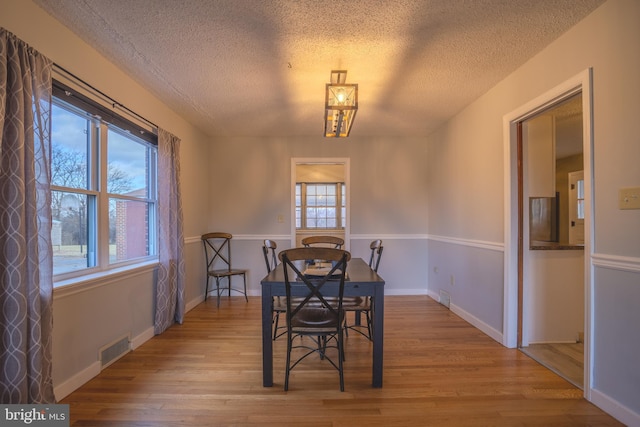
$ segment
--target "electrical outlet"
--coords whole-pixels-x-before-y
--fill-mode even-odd
[[[633,188],[623,188],[619,190],[619,209],[640,209],[640,187]]]
[[[284,216],[281,214],[280,213],[277,217],[277,222],[279,223],[283,223],[284,221]]]
[[[437,266],[435,267],[433,267],[433,272],[437,274],[439,271]]]
[[[453,286],[455,285],[455,279],[453,275],[450,275],[450,285]]]

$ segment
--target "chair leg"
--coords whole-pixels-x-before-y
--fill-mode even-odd
[[[348,337],[348,331],[349,327],[348,324],[347,313],[345,313],[344,320],[344,330],[347,337]]]
[[[217,302],[217,306],[219,309],[220,297],[219,279],[220,278],[216,277],[216,288]]]
[[[288,388],[290,369],[291,354],[292,348],[292,337],[290,333],[288,333],[287,336],[287,350],[286,365],[285,380],[284,387],[284,391],[288,391]]]
[[[273,338],[274,342],[276,340],[278,335],[277,332],[278,332],[279,318],[280,313],[279,312],[275,312],[274,315],[274,321],[273,319],[274,327]]]
[[[366,314],[366,318],[368,335],[368,338],[371,342],[372,338],[372,326],[371,319],[369,311],[368,311],[364,314]]]
[[[243,274],[244,289],[244,293],[246,302],[248,302],[247,290],[246,281],[246,274]]]
[[[339,367],[340,387],[340,391],[344,393],[344,381],[343,362],[345,357],[344,350],[343,334],[341,329],[338,333],[338,359]]]
[[[205,294],[205,302],[206,300],[208,295],[209,289],[210,276],[208,274],[206,279]]]

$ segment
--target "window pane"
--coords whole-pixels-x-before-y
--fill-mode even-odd
[[[580,219],[584,219],[584,180],[578,180],[577,183],[577,218]]]
[[[297,207],[296,206],[295,213],[296,217],[295,218],[296,224],[296,228],[301,228],[301,208]]]
[[[118,262],[146,256],[150,255],[149,224],[150,203],[145,202],[113,198],[110,198],[109,205],[109,257],[110,263]]]
[[[309,206],[306,210],[306,215],[307,219],[316,218],[316,209],[314,208],[309,208]]]
[[[83,194],[56,191],[52,191],[52,227],[51,232],[53,256],[53,274],[67,273],[95,266],[95,239],[91,237],[95,234],[89,224],[88,218],[93,217],[94,197]]]
[[[580,199],[584,199],[584,180],[578,180],[577,183],[577,197]]]
[[[88,189],[88,166],[91,121],[87,118],[63,108],[56,104],[52,104],[52,111],[51,135],[52,149],[51,172],[52,185],[56,186],[79,189]]]
[[[577,218],[580,219],[584,219],[584,200],[578,200],[577,203]]]
[[[111,126],[108,131],[107,192],[113,194],[119,194],[145,198],[149,197],[149,166],[150,157],[149,153],[150,147],[145,143],[141,142],[129,135],[117,131]]]

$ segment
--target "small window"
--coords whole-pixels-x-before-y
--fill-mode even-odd
[[[345,216],[346,211],[345,200],[345,187],[344,183],[296,183],[296,229],[344,229],[346,221]]]

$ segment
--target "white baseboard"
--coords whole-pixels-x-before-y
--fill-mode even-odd
[[[186,305],[185,309],[185,313],[190,311],[202,302],[204,301],[204,294],[193,299],[185,304]]]
[[[467,312],[458,306],[454,304],[450,304],[450,310],[475,327],[496,341],[501,344],[503,343],[503,336],[502,332],[498,331],[471,314]]]
[[[450,304],[450,310],[457,315],[496,341],[502,344],[503,334],[499,331],[493,328],[476,317],[467,312],[458,306],[454,304]],[[430,290],[428,292],[428,296],[438,302],[440,302],[440,295]]]
[[[418,289],[413,288],[409,289],[391,289],[385,290],[385,296],[401,296],[422,295],[428,295],[428,290],[426,289]]]
[[[54,388],[54,392],[57,401],[59,401],[67,396],[93,378],[99,374],[101,370],[101,365],[99,361],[96,361],[86,368],[66,381]]]
[[[591,397],[590,401],[595,405],[629,427],[640,427],[640,414],[637,413],[609,397],[596,389],[591,389]]]
[[[440,302],[440,298],[439,294],[434,292],[430,290],[428,290],[427,293],[428,296],[437,302]]]
[[[142,333],[132,338],[131,343],[131,350],[134,350],[150,339],[155,335],[154,331],[154,327],[150,327]]]
[[[95,361],[95,362],[58,386],[54,387],[54,393],[58,401],[64,398],[73,392],[100,373],[102,369],[100,361]],[[132,351],[141,346],[141,345],[155,336],[154,330],[153,326],[144,331],[140,334],[132,338],[130,342],[130,346]]]

